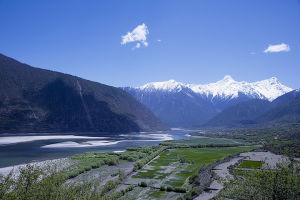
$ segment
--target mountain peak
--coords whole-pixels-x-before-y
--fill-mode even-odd
[[[214,83],[204,84],[187,84],[176,81],[172,79],[167,81],[161,82],[156,82],[148,83],[135,89],[145,90],[149,92],[158,90],[162,91],[171,92],[179,92],[185,89],[191,89],[194,93],[214,98],[217,97],[224,99],[230,99],[239,97],[240,94],[244,94],[250,98],[266,99],[272,101],[278,97],[288,92],[292,91],[292,89],[280,83],[276,77],[272,77],[264,80],[250,83],[245,81],[240,82],[233,79],[230,75],[226,75],[224,78]]]
[[[270,77],[272,78],[268,79],[271,83],[275,83],[280,84],[278,78],[276,77]]]
[[[173,79],[169,79],[171,80],[165,81],[168,83],[178,83]]]
[[[229,75],[225,75],[223,79],[221,80],[226,81],[234,81],[234,79]]]
[[[138,89],[151,91],[156,90],[176,91],[181,91],[182,87],[186,86],[185,85],[185,84],[178,82],[172,79],[169,79],[171,80],[160,82],[154,82],[148,83],[140,87],[138,87]]]

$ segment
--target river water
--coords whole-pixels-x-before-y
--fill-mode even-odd
[[[114,135],[101,133],[86,133],[50,134],[30,134],[6,135],[0,136],[0,168],[15,165],[33,162],[66,157],[79,153],[90,151],[120,151],[124,150],[128,147],[151,145],[156,145],[163,141],[170,140],[188,139],[191,137],[187,134],[194,132],[195,130],[172,129],[168,131],[132,133],[130,134],[122,134],[122,133]]]

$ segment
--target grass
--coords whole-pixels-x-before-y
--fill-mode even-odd
[[[263,162],[261,161],[255,161],[247,160],[243,160],[243,161],[239,166],[239,168],[246,168],[255,169],[260,168]]]
[[[137,178],[152,179],[158,179],[162,180],[163,179],[167,176],[171,174],[169,173],[159,173],[158,170],[148,170],[145,172],[140,172],[136,175],[132,176],[133,178]]]
[[[238,141],[233,139],[223,138],[195,138],[191,140],[189,139],[185,140],[171,141],[173,143],[178,144],[195,145],[206,145],[213,144],[215,145],[220,144],[240,144],[244,143],[240,140]]]
[[[160,157],[153,161],[149,164],[152,168],[144,172],[140,172],[132,178],[157,179],[161,180],[168,176],[170,176],[168,181],[164,183],[173,187],[182,187],[187,179],[189,177],[194,174],[198,172],[200,168],[215,161],[221,160],[228,156],[241,152],[250,151],[255,147],[250,147],[243,146],[241,147],[233,147],[211,148],[201,148],[179,149],[173,149],[167,150],[160,154]],[[169,173],[163,173],[164,166],[177,165],[176,169]],[[186,163],[179,163],[179,157],[185,157]]]
[[[71,157],[72,161],[73,160],[77,162],[64,170],[63,174],[66,180],[67,179],[73,178],[85,172],[95,168],[98,168],[103,165],[116,165],[120,162],[130,162],[137,161],[156,151],[162,147],[156,146],[142,146],[144,147],[129,148],[124,152],[120,153],[106,152],[88,152],[81,154],[77,154]]]
[[[158,199],[167,192],[163,191],[154,191],[150,193],[149,196],[150,197],[157,198]]]

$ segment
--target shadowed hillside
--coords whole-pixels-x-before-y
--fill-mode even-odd
[[[252,125],[260,126],[264,125],[279,124],[300,123],[300,90],[295,90],[281,96],[270,102],[263,100],[252,100],[236,104],[226,109],[214,117],[207,123],[203,126],[212,127],[238,127]]]
[[[138,131],[161,130],[166,128],[149,110],[124,91],[117,88],[86,80],[81,78],[65,74],[32,67],[0,54],[0,133],[11,132],[55,132],[59,131],[64,132],[94,131],[101,132],[125,132]]]

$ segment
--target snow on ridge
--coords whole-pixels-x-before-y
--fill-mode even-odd
[[[183,87],[186,87],[185,84],[178,82],[177,82],[174,80],[168,80],[170,81],[158,82],[154,82],[148,83],[140,87],[135,88],[138,89],[145,90],[149,91],[154,90],[161,90],[172,91],[176,90],[177,91],[181,91]]]
[[[272,77],[272,78],[260,81],[254,82],[255,83],[250,83],[255,89],[255,90],[263,95],[270,101],[272,101],[278,97],[284,94],[293,90],[293,89],[286,86],[280,83],[276,77]]]
[[[230,75],[226,75],[223,79],[213,83],[205,84],[187,84],[179,82],[172,80],[161,82],[154,82],[148,83],[140,87],[134,88],[148,92],[159,90],[161,91],[174,92],[179,92],[185,88],[192,90],[196,94],[204,95],[207,97],[218,97],[226,99],[231,98],[237,98],[241,92],[242,93],[253,98],[264,99],[271,101],[284,94],[293,90],[293,89],[286,86],[280,83],[276,77],[272,77],[264,80],[250,83],[245,81],[235,81]]]

